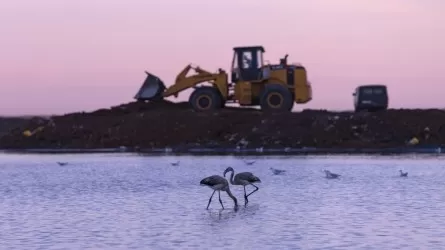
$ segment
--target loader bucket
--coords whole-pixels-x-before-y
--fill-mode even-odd
[[[166,88],[164,83],[156,76],[146,71],[147,76],[143,84],[134,98],[141,101],[150,100],[158,100],[163,99],[163,93]]]

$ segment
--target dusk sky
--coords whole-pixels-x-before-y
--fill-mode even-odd
[[[296,105],[297,109],[309,108],[338,110],[353,108],[352,93],[356,86],[362,84],[387,84],[390,96],[390,108],[445,107],[445,31],[445,0],[227,0],[223,1],[193,0],[184,1],[174,0],[15,0],[3,2],[0,11],[0,53],[0,115],[48,114],[61,114],[76,111],[90,111],[131,101],[144,79],[146,70],[156,74],[168,85],[172,84],[178,72],[190,62],[212,72],[220,67],[229,71],[232,57],[232,46],[263,45],[266,50],[265,59],[275,63],[288,52],[288,62],[298,62],[306,66],[313,89],[313,99],[309,104]],[[178,99],[187,100],[190,92],[184,92]]]

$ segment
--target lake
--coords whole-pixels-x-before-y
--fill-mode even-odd
[[[129,154],[0,154],[0,249],[265,249],[442,249],[445,244],[445,183],[444,158],[436,155],[370,156],[316,156],[244,157],[257,160],[253,165],[247,165],[240,156],[149,156]],[[220,193],[226,209],[222,210],[216,193],[208,211],[206,207],[208,200],[213,191],[207,187],[199,185],[200,180],[215,173],[221,175],[227,166],[232,166],[236,172],[251,171],[261,179],[258,191],[249,197],[249,203],[245,208],[242,186],[231,186],[232,193],[238,198],[240,206],[236,212],[233,208],[233,202],[224,191]],[[324,168],[341,175],[340,179],[325,179]],[[287,170],[283,175],[273,175],[269,167]],[[399,168],[410,173],[406,179],[399,177]],[[57,161],[69,163],[64,166],[58,166]],[[180,160],[178,167],[170,163]]]

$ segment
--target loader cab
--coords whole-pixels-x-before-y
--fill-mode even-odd
[[[231,81],[235,83],[239,81],[258,81],[262,79],[261,75],[263,63],[263,54],[265,51],[262,46],[253,46],[249,47],[237,47],[233,48],[234,52],[232,63],[232,70]]]

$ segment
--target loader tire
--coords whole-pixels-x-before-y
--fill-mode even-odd
[[[194,110],[199,112],[208,111],[212,111],[220,109],[223,107],[223,101],[221,95],[217,89],[213,87],[212,87],[204,86],[206,87],[202,87],[196,88],[190,97],[189,102]]]
[[[260,103],[261,109],[265,111],[280,112],[288,112],[292,110],[294,103],[293,97],[291,92],[285,87],[279,84],[266,84],[265,88],[261,95],[260,99]]]

